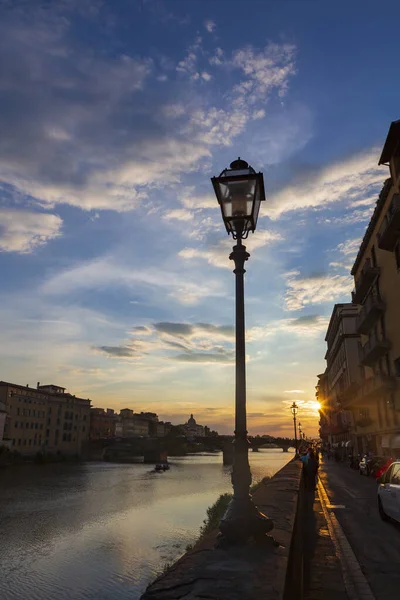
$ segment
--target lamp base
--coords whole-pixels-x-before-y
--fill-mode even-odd
[[[273,521],[257,509],[250,495],[246,497],[233,497],[223,517],[220,522],[220,527],[221,537],[218,543],[218,546],[237,544],[244,543],[251,538],[257,541],[268,541],[275,545],[278,545],[272,537],[267,535],[273,528]]]

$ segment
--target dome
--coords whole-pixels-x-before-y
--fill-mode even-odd
[[[191,414],[189,419],[187,423],[190,426],[194,426],[196,425],[196,421],[193,416],[193,414]]]

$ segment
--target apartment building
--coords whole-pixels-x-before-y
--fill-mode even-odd
[[[90,409],[90,440],[112,438],[115,436],[116,416],[113,409],[93,408]]]
[[[384,184],[351,272],[355,281],[355,288],[352,295],[353,303],[358,306],[357,331],[360,335],[359,357],[362,370],[362,381],[354,402],[355,432],[359,451],[364,452],[369,450],[379,454],[400,454],[400,303],[400,120],[391,124],[379,162],[389,166],[391,175]]]
[[[362,373],[359,363],[359,349],[360,335],[357,330],[358,307],[350,303],[342,303],[334,306],[326,334],[327,350],[325,357],[327,364],[326,372],[319,376],[316,397],[323,407],[321,414],[321,436],[334,445],[344,447],[351,447],[355,445],[354,434],[354,415],[352,409],[352,405],[361,381]]]
[[[35,455],[38,451],[59,452],[66,454],[80,454],[82,445],[88,438],[90,422],[90,400],[79,398],[66,392],[64,388],[54,385],[42,385],[38,383],[36,388],[0,381],[0,402],[4,403],[7,414],[7,428],[6,435],[11,441],[12,448],[24,455]]]

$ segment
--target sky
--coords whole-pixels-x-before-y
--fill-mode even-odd
[[[317,434],[316,375],[325,370],[325,332],[334,303],[349,301],[353,283],[349,272],[388,169],[377,165],[390,122],[399,118],[398,35],[400,3],[240,0],[54,0],[50,2],[0,0],[0,379],[22,384],[53,383],[92,401],[93,406],[157,412],[162,419],[182,424],[192,412],[198,422],[224,433],[232,432],[234,405],[234,277],[228,255],[234,242],[226,234],[210,180],[239,156],[264,174],[266,201],[262,203],[257,229],[245,243],[251,257],[246,265],[247,389],[248,427],[251,434],[290,435],[293,430],[289,405],[295,400],[299,405],[299,418],[307,435]]]

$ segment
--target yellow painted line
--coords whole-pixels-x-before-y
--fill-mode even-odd
[[[335,547],[335,551],[341,565],[345,587],[350,600],[376,600],[368,583],[362,571],[359,563],[336,516],[329,507],[333,506],[329,499],[324,486],[318,477],[317,490],[322,509],[325,517],[330,535]]]

